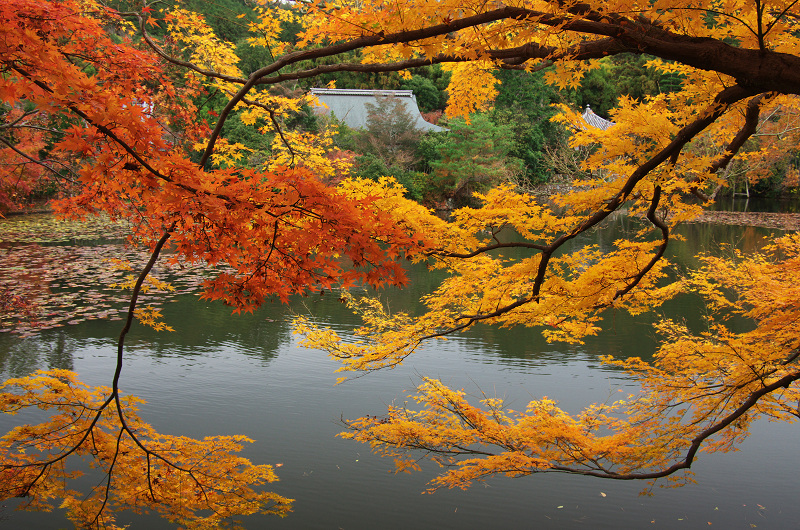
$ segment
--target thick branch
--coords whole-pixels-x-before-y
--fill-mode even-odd
[[[547,66],[556,60],[566,58],[577,60],[600,58],[627,52],[637,52],[635,48],[628,47],[612,39],[601,39],[599,40],[586,42],[559,52],[557,48],[530,43],[514,48],[489,50],[485,52],[487,58],[496,61],[500,68],[513,67],[524,63],[532,59],[547,59]],[[312,78],[326,73],[347,72],[382,73],[400,71],[429,65],[472,61],[469,57],[450,54],[440,54],[430,57],[421,57],[390,63],[339,63],[328,65],[318,65],[312,68],[261,78],[257,85],[272,85],[285,81]]]
[[[693,122],[686,126],[678,132],[672,142],[636,169],[625,182],[619,192],[607,202],[604,208],[596,212],[569,233],[565,233],[548,246],[528,246],[541,250],[541,260],[531,289],[532,294],[489,312],[471,315],[462,315],[456,319],[464,322],[447,329],[428,334],[418,340],[423,340],[448,335],[465,329],[475,323],[497,317],[537,300],[547,272],[550,259],[555,252],[567,242],[597,225],[623,204],[636,186],[640,182],[653,170],[664,162],[677,157],[685,145],[727,111],[731,105],[751,95],[750,91],[737,85],[724,90],[715,97],[714,103],[710,106]],[[662,243],[657,252],[647,265],[636,275],[628,285],[615,294],[615,299],[627,294],[662,257],[669,240],[668,227],[654,215],[660,198],[660,187],[656,187],[653,199],[647,215],[648,220],[662,232]],[[468,254],[454,257],[472,257],[498,247],[498,245],[488,245]],[[602,305],[594,308],[599,310]]]
[[[726,148],[722,155],[710,165],[709,172],[714,174],[726,168],[730,162],[743,146],[746,141],[757,132],[759,123],[761,106],[776,94],[772,93],[770,94],[761,94],[751,99],[748,103],[745,113],[745,122]],[[691,190],[694,195],[706,201],[710,200],[714,197],[707,197],[700,189],[695,187]]]
[[[800,380],[800,371],[784,376],[772,383],[764,386],[758,390],[751,393],[745,401],[735,410],[697,435],[692,441],[683,460],[663,470],[650,473],[631,473],[625,474],[603,473],[582,470],[561,466],[553,466],[552,469],[565,472],[619,480],[633,480],[662,478],[673,474],[678,471],[691,468],[693,462],[697,452],[704,441],[725,428],[746,414],[750,409],[754,407],[763,396],[782,388],[787,388],[794,382]]]

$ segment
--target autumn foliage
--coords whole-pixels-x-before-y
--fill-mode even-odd
[[[81,183],[79,192],[56,203],[57,210],[72,218],[101,213],[132,223],[135,241],[154,250],[150,262],[139,277],[128,286],[133,291],[129,313],[119,344],[119,364],[111,390],[95,389],[58,405],[60,412],[38,430],[15,431],[5,437],[4,468],[16,478],[6,495],[61,496],[78,526],[104,526],[112,519],[107,512],[135,498],[174,519],[190,524],[194,509],[181,501],[186,492],[157,475],[172,467],[176,478],[194,469],[199,510],[212,509],[220,518],[262,510],[274,500],[285,511],[287,500],[249,489],[274,479],[273,474],[242,459],[225,463],[237,440],[192,441],[160,436],[138,421],[131,403],[121,401],[118,383],[123,361],[124,338],[135,314],[146,324],[159,325],[151,311],[137,307],[137,299],[149,271],[168,239],[175,259],[226,265],[206,283],[205,297],[223,300],[238,311],[251,310],[271,296],[285,301],[290,295],[363,281],[373,285],[404,282],[404,274],[396,259],[403,248],[417,248],[419,238],[374,205],[374,195],[383,189],[370,183],[344,191],[324,185],[316,160],[295,153],[291,140],[286,141],[289,156],[277,159],[266,168],[234,167],[239,148],[219,140],[213,159],[209,147],[199,165],[194,154],[212,132],[191,101],[226,84],[212,76],[192,71],[179,79],[158,56],[162,48],[135,45],[129,36],[135,28],[116,12],[94,2],[19,2],[4,2],[0,10],[3,101],[13,110],[5,114],[5,129],[25,131],[34,111],[65,122],[66,128],[48,131],[55,155],[77,161],[71,171]],[[179,10],[165,17],[174,42],[198,47],[188,58],[227,76],[238,73],[228,69],[230,55],[197,16]],[[61,461],[72,454],[91,455],[108,475],[108,485],[83,503],[69,490],[57,490]],[[4,413],[51,402],[45,395],[59,379],[32,377],[27,401],[18,396],[9,382]],[[255,108],[273,117],[300,104],[295,100],[261,98]],[[244,470],[227,476],[217,475],[175,456],[183,451],[186,457]],[[70,406],[81,420],[62,426],[79,434],[38,439],[40,433],[60,432],[58,425],[71,416]],[[25,173],[32,162],[24,157],[3,175],[3,185]],[[118,473],[131,457],[148,462],[125,469],[136,470],[138,484]],[[241,501],[226,505],[223,497],[241,489]],[[30,445],[39,451],[20,452]]]
[[[101,526],[112,521],[109,511],[123,504],[157,510],[187,524],[212,524],[191,514],[195,500],[218,515],[285,508],[288,500],[249,489],[274,479],[271,470],[234,458],[242,438],[197,441],[159,435],[135,417],[135,402],[122,399],[118,385],[124,362],[125,341],[145,278],[167,244],[173,257],[217,267],[203,294],[248,312],[266,300],[322,290],[344,289],[342,298],[365,319],[356,341],[298,318],[307,345],[328,350],[348,370],[374,370],[398,365],[422,343],[464,330],[477,323],[540,328],[547,340],[577,342],[599,331],[606,310],[645,313],[681,291],[702,294],[711,309],[707,330],[698,335],[676,321],[659,324],[665,339],[654,361],[605,359],[628,370],[643,390],[616,403],[590,405],[581,415],[567,415],[550,399],[533,400],[524,411],[509,411],[495,398],[475,404],[437,380],[426,379],[418,390],[419,411],[390,407],[386,417],[353,419],[348,435],[397,458],[399,468],[414,467],[408,451],[424,450],[449,468],[432,486],[462,486],[498,473],[520,476],[544,470],[620,479],[665,477],[690,467],[699,449],[727,450],[744,437],[754,418],[795,419],[800,363],[798,268],[800,242],[794,234],[776,240],[759,254],[712,258],[682,279],[670,279],[664,254],[678,223],[694,218],[717,192],[731,163],[746,161],[751,167],[778,154],[773,147],[749,151],[743,146],[757,133],[769,134],[795,149],[800,77],[797,5],[784,0],[715,4],[686,0],[633,4],[627,0],[581,3],[540,0],[489,5],[447,0],[304,2],[289,6],[260,4],[250,44],[268,49],[274,62],[252,72],[239,72],[233,45],[217,37],[201,16],[178,7],[157,12],[155,5],[123,13],[94,0],[43,2],[9,0],[0,5],[0,95],[2,101],[0,201],[12,203],[14,189],[50,178],[74,180],[77,192],[55,203],[61,215],[79,217],[101,213],[133,224],[133,240],[152,249],[150,260],[133,283],[129,316],[120,338],[117,369],[111,389],[87,389],[67,373],[40,374],[5,383],[4,412],[40,406],[56,413],[46,424],[16,428],[3,439],[2,468],[7,495],[32,494],[35,508],[60,496],[79,525]],[[611,116],[616,125],[606,130],[590,128],[575,110],[563,107],[555,119],[572,128],[571,147],[586,147],[585,178],[547,204],[506,185],[475,196],[481,207],[459,209],[448,222],[406,198],[397,182],[341,180],[348,161],[333,154],[329,136],[286,129],[284,121],[312,100],[271,93],[270,86],[335,72],[390,72],[439,63],[451,73],[449,116],[464,116],[493,104],[497,69],[546,70],[547,82],[564,90],[574,86],[605,57],[624,53],[652,55],[649,67],[681,78],[681,89],[640,100],[621,98]],[[356,283],[402,285],[406,280],[398,258],[420,260],[449,273],[440,286],[424,298],[423,315],[393,314],[379,302],[346,293]],[[92,455],[109,482],[83,501],[56,483],[70,454]],[[571,246],[578,236],[603,225],[615,211],[643,219],[642,227],[604,252],[592,245]],[[248,148],[224,137],[225,125],[235,111],[243,123],[275,136],[268,160],[246,165]],[[243,470],[227,476],[191,462],[211,454],[221,468]],[[724,320],[738,314],[753,321],[752,330],[736,334]],[[302,26],[295,44],[280,41],[282,22]],[[202,103],[214,95],[225,99],[220,113],[206,114]],[[360,49],[361,63],[334,60]],[[240,502],[225,500],[230,491],[246,491]],[[180,475],[191,492],[169,481]]]
[[[23,497],[27,499],[26,508],[49,511],[56,500],[78,527],[115,527],[113,513],[118,509],[156,510],[172,521],[190,528],[217,528],[233,515],[268,512],[284,515],[289,509],[291,501],[275,494],[252,489],[278,479],[269,465],[253,466],[245,459],[234,455],[249,439],[243,436],[221,436],[197,440],[186,437],[159,434],[135,415],[137,399],[129,396],[121,401],[125,411],[125,422],[120,426],[118,404],[108,402],[109,388],[90,388],[76,380],[76,374],[63,370],[52,370],[21,379],[9,379],[4,383],[0,403],[4,413],[13,414],[33,406],[51,413],[49,420],[41,424],[16,427],[4,437],[5,444],[14,448],[16,463],[2,467],[0,493],[5,497]],[[65,462],[71,455],[89,457],[107,477],[87,495],[67,488],[67,479],[77,476]]]
[[[672,231],[679,222],[693,219],[729,179],[733,167],[752,182],[763,176],[764,161],[797,147],[797,136],[790,132],[799,90],[787,80],[798,73],[797,13],[793,2],[749,2],[737,5],[674,1],[635,6],[627,2],[530,2],[486,5],[463,11],[464,3],[422,1],[401,5],[378,2],[316,6],[311,12],[318,22],[306,34],[307,41],[322,44],[334,38],[368,47],[367,61],[378,71],[441,62],[454,70],[450,115],[472,112],[494,96],[493,71],[503,68],[546,71],[548,82],[562,89],[574,88],[606,56],[626,53],[651,55],[648,67],[681,78],[681,89],[638,100],[622,97],[610,117],[616,125],[604,130],[590,127],[577,111],[562,106],[556,118],[574,131],[569,144],[589,153],[582,169],[587,176],[547,205],[502,186],[480,196],[481,208],[459,210],[434,230],[429,263],[450,273],[436,291],[422,299],[427,310],[421,315],[391,313],[376,300],[348,299],[365,323],[352,339],[299,319],[308,346],[323,348],[343,362],[343,370],[371,370],[397,365],[424,342],[458,332],[478,323],[539,328],[548,340],[578,342],[599,331],[606,310],[645,313],[679,293],[698,293],[708,301],[709,315],[706,331],[698,335],[681,322],[661,322],[663,343],[653,361],[604,359],[627,370],[641,384],[642,392],[614,403],[590,405],[582,414],[568,415],[549,399],[533,401],[523,411],[509,411],[495,398],[475,403],[436,380],[426,379],[418,389],[418,411],[409,406],[390,407],[386,417],[353,419],[345,436],[372,444],[376,451],[395,457],[400,469],[413,468],[421,451],[448,469],[432,486],[463,486],[494,474],[523,475],[544,471],[559,471],[615,479],[675,477],[684,479],[699,450],[729,450],[745,437],[753,419],[764,416],[785,421],[796,419],[799,337],[792,323],[797,317],[795,268],[798,252],[796,236],[787,235],[753,256],[733,252],[731,259],[703,258],[703,267],[676,282],[667,275],[666,245],[681,244]],[[641,228],[608,250],[568,243],[602,224],[618,210],[645,221]],[[753,330],[736,334],[725,323],[737,313],[753,322]],[[754,150],[751,140],[771,136]]]

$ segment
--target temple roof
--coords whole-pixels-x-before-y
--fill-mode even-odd
[[[416,119],[415,127],[423,131],[443,131],[443,128],[425,121],[421,115],[417,103],[416,98],[411,90],[373,90],[312,88],[311,92],[324,107],[318,107],[314,110],[319,114],[332,114],[351,128],[366,128],[368,113],[366,103],[376,104],[375,98],[379,96],[390,96],[396,98],[404,104],[408,113]]]
[[[605,130],[616,124],[613,122],[605,119],[595,114],[590,108],[588,104],[582,115],[583,120],[589,125],[593,127],[598,129]]]

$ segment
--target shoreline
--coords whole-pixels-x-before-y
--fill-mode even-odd
[[[745,212],[718,210],[706,210],[696,218],[686,223],[709,223],[729,225],[751,226],[791,231],[800,231],[800,213],[758,212]],[[27,215],[53,213],[52,209],[46,206],[29,209],[10,211],[0,214],[0,219]],[[533,194],[539,196],[549,195],[556,190],[549,189],[546,194],[536,190]],[[558,192],[564,192],[560,188]]]

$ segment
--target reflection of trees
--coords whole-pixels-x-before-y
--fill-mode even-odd
[[[686,240],[674,242],[670,247],[670,251],[676,263],[685,268],[694,268],[699,266],[698,254],[715,254],[725,245],[731,245],[742,250],[743,252],[750,253],[761,250],[766,243],[769,236],[775,232],[769,229],[749,226],[740,226],[704,223],[692,223],[679,226],[677,233],[683,236]]]
[[[176,330],[176,334],[164,334],[141,326],[132,338],[137,342],[132,343],[133,348],[143,344],[158,356],[193,355],[215,350],[224,342],[235,344],[238,352],[259,357],[264,360],[273,358],[281,346],[289,343],[290,331],[287,315],[289,311],[285,304],[266,304],[255,312],[232,315],[232,308],[219,302],[203,302],[191,295],[186,295],[177,298],[173,303],[166,304],[163,311],[165,320]]]
[[[56,331],[47,336],[41,335],[20,340],[13,337],[0,336],[0,371],[15,377],[21,377],[43,368],[73,370],[73,355],[76,350],[76,343],[73,337],[62,331]]]
[[[170,235],[168,230],[156,244],[146,265],[135,280],[126,319],[118,340],[116,368],[111,388],[91,388],[78,381],[75,374],[65,370],[41,371],[27,377],[7,380],[0,387],[0,413],[13,414],[37,408],[52,414],[47,420],[37,425],[26,424],[15,427],[0,442],[0,499],[19,497],[30,499],[23,507],[36,510],[50,510],[56,499],[79,528],[115,528],[114,510],[125,509],[154,511],[174,522],[194,528],[213,528],[227,523],[230,517],[259,513],[286,514],[292,501],[271,492],[257,491],[263,484],[278,480],[270,465],[255,466],[247,459],[235,455],[248,439],[243,436],[206,437],[202,440],[161,434],[140,420],[136,412],[137,398],[122,397],[118,386],[122,369],[126,337],[131,327],[142,288]],[[70,488],[72,481],[81,475],[67,464],[69,457],[82,457],[105,476],[85,495]]]

